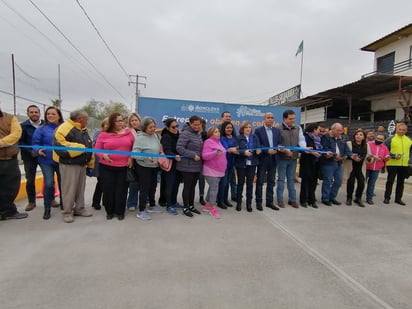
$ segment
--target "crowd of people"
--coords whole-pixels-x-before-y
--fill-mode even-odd
[[[25,174],[28,203],[25,210],[30,211],[36,207],[35,179],[37,166],[41,169],[44,180],[44,220],[50,220],[52,207],[61,207],[64,222],[72,223],[75,216],[88,217],[93,215],[86,208],[85,196],[86,176],[98,177],[91,205],[96,210],[105,209],[107,221],[113,219],[123,220],[127,211],[131,212],[137,210],[136,217],[142,221],[152,220],[152,214],[164,212],[155,198],[160,173],[161,184],[159,200],[169,214],[177,216],[179,209],[187,217],[191,218],[204,212],[217,219],[221,218],[221,209],[235,206],[236,211],[241,211],[245,201],[247,213],[253,211],[253,199],[258,212],[263,210],[263,203],[268,208],[276,211],[289,205],[294,208],[305,207],[318,208],[316,193],[317,184],[321,182],[321,194],[319,200],[324,206],[341,205],[337,197],[341,184],[346,183],[346,205],[350,207],[354,203],[361,207],[374,204],[376,179],[383,170],[388,170],[383,203],[390,204],[393,186],[397,177],[394,202],[405,206],[403,199],[404,183],[410,172],[412,141],[407,135],[407,125],[398,122],[394,136],[387,137],[381,130],[376,133],[359,129],[349,138],[343,138],[343,125],[335,122],[329,129],[319,124],[310,124],[304,129],[297,123],[294,110],[284,110],[280,123],[276,123],[273,113],[267,112],[263,118],[263,125],[254,130],[250,122],[244,120],[237,133],[231,121],[230,112],[222,113],[222,124],[206,128],[206,121],[194,114],[181,129],[175,118],[169,118],[164,121],[164,127],[160,134],[156,131],[158,125],[152,117],[141,117],[134,112],[127,118],[116,112],[110,114],[101,124],[101,128],[91,139],[87,130],[88,114],[81,110],[73,111],[65,122],[58,107],[46,108],[44,122],[40,118],[40,109],[34,104],[27,108],[28,119],[19,124],[15,116],[0,112],[0,212],[2,220],[27,218],[27,213],[18,212],[14,200],[19,189],[21,177],[17,159],[20,145]],[[295,174],[299,164],[300,194],[296,192]],[[60,202],[56,201],[54,195],[56,179],[60,193]],[[199,209],[195,202],[196,187],[199,180]],[[183,186],[180,205],[178,201],[179,186]],[[205,195],[205,182],[209,188]]]

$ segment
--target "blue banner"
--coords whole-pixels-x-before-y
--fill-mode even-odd
[[[164,120],[168,118],[175,118],[181,127],[187,122],[192,115],[197,115],[206,120],[207,127],[220,125],[221,121],[221,114],[225,111],[231,112],[232,123],[235,127],[238,130],[243,121],[247,121],[251,122],[253,127],[255,128],[263,125],[263,118],[265,113],[270,112],[274,114],[275,122],[282,123],[282,115],[285,110],[293,110],[296,114],[296,124],[300,124],[300,108],[296,107],[258,105],[238,104],[233,104],[210,102],[169,99],[154,98],[144,97],[140,97],[137,106],[137,111],[142,117],[147,116],[153,117],[156,121],[158,127],[162,128]]]

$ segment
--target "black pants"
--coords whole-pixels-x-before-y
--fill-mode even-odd
[[[238,183],[237,186],[237,193],[236,197],[237,199],[237,203],[240,204],[242,203],[242,197],[244,185],[246,182],[246,205],[250,206],[252,201],[253,195],[253,182],[256,172],[256,166],[248,165],[244,168],[237,168]]]
[[[194,206],[195,189],[200,172],[181,172],[182,177],[184,186],[183,188],[182,197],[185,209],[186,208],[190,206]]]
[[[103,164],[99,164],[99,176],[101,180],[102,184],[103,194],[103,203],[107,214],[124,215],[125,211],[128,185],[126,181],[126,167],[116,167],[108,166]]]
[[[155,196],[157,184],[157,180],[158,168],[146,167],[140,166],[142,165],[137,164],[137,173],[139,176],[140,191],[139,198],[139,211],[144,211],[146,208],[146,204],[148,200],[151,207],[156,204],[155,200]]]
[[[34,203],[36,202],[36,198],[35,181],[37,169],[38,164],[37,157],[28,157],[28,158],[23,159],[26,182],[26,191],[29,203]]]
[[[315,193],[317,185],[317,175],[318,174],[314,173],[310,175],[306,175],[302,177],[301,178],[300,199],[301,204],[307,203],[311,205],[315,203],[316,198],[315,197]]]
[[[103,192],[101,181],[101,177],[99,176],[97,177],[97,181],[96,183],[94,192],[92,200],[92,204],[93,206],[97,206],[100,205],[101,200]]]
[[[181,180],[181,176],[179,171],[177,171],[175,167],[171,167],[173,168],[168,172],[163,171],[164,176],[165,180],[165,196],[167,204],[167,206],[172,206],[177,204],[177,197],[179,185]]]
[[[16,204],[15,206],[14,201],[18,193],[20,185],[21,177],[21,173],[18,164],[17,158],[9,160],[0,160],[0,216],[6,216],[15,214],[17,211]]]
[[[365,176],[363,175],[362,168],[360,167],[358,168],[353,168],[347,181],[347,197],[348,199],[352,199],[353,194],[355,185],[355,179],[357,182],[357,186],[355,194],[355,198],[357,199],[361,199],[365,186]]]
[[[257,168],[257,180],[255,193],[256,197],[256,204],[260,206],[262,205],[263,195],[263,186],[265,179],[267,183],[266,190],[266,204],[272,204],[273,200],[275,181],[276,168],[276,164],[272,158],[266,158],[265,160],[261,160]]]
[[[387,166],[387,170],[388,174],[387,178],[385,191],[384,196],[385,199],[390,199],[394,182],[396,175],[397,177],[396,187],[395,194],[395,200],[401,200],[403,195],[404,187],[404,182],[407,177],[408,173],[408,167],[400,166]]]

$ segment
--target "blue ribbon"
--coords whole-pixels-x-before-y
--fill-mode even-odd
[[[44,146],[35,145],[30,146],[26,145],[14,145],[23,148],[29,148],[57,150],[66,151],[74,151],[83,152],[98,153],[113,154],[129,156],[136,157],[153,157],[158,158],[163,157],[173,159],[177,157],[175,155],[159,154],[136,152],[121,151],[93,148],[70,147],[60,146],[48,146],[44,145]],[[287,150],[302,152],[316,152],[322,154],[326,154],[331,152],[322,150],[310,149],[300,147],[290,146],[276,146],[272,147],[250,148],[244,149],[245,150],[254,151],[259,150],[271,150],[269,149],[278,150],[280,148],[289,149]],[[184,155],[179,157],[185,157]]]

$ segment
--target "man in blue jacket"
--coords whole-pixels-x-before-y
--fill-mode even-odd
[[[343,128],[342,124],[338,123],[334,123],[331,127],[329,133],[322,136],[321,143],[324,150],[328,152],[321,160],[321,169],[323,180],[321,192],[321,198],[323,205],[332,206],[332,204],[341,205],[341,203],[336,198],[340,187],[342,183],[343,173],[343,168],[342,163],[347,156],[353,156],[346,143],[342,140]]]
[[[279,210],[279,208],[273,204],[273,191],[275,183],[275,178],[277,158],[277,150],[273,149],[263,149],[259,157],[259,163],[257,171],[256,198],[256,206],[258,210],[262,211],[262,199],[263,201],[262,191],[264,180],[267,179],[266,196],[266,206],[274,210]],[[265,114],[263,119],[264,125],[255,130],[255,134],[258,140],[259,148],[268,148],[277,147],[281,141],[281,137],[280,130],[274,127],[273,128],[274,120],[274,115],[269,112]]]
[[[26,183],[26,190],[28,201],[28,203],[25,209],[26,211],[30,211],[36,207],[36,199],[35,182],[37,167],[38,166],[37,155],[31,148],[21,148],[21,156],[23,161],[25,173]],[[35,105],[29,105],[27,108],[27,113],[28,119],[20,124],[22,129],[22,135],[19,143],[22,145],[31,146],[33,134],[36,129],[44,123],[40,118],[40,108]]]

